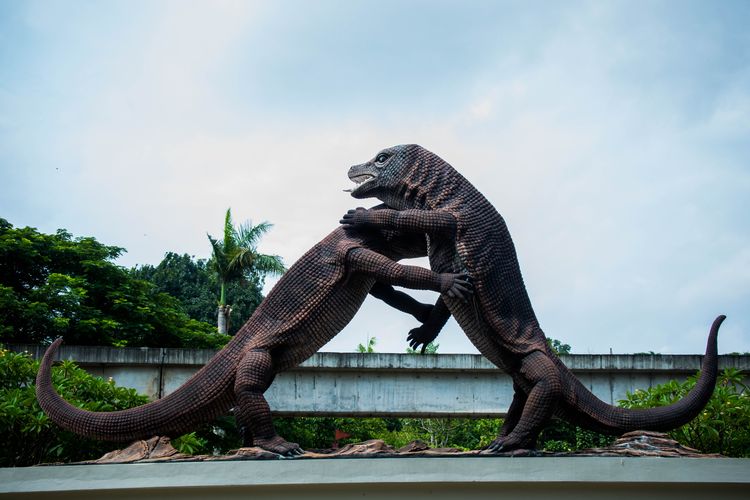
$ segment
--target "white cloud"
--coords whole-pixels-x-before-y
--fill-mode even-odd
[[[123,264],[157,263],[166,250],[208,256],[205,232],[220,233],[224,210],[231,205],[236,220],[268,220],[276,225],[261,243],[261,251],[281,254],[289,265],[332,229],[346,209],[363,203],[345,195],[347,166],[371,157],[380,147],[415,141],[441,155],[472,181],[504,215],[514,237],[530,295],[547,334],[573,345],[574,352],[639,351],[701,351],[709,321],[719,311],[731,314],[721,350],[749,351],[748,319],[737,298],[749,299],[747,220],[733,212],[748,207],[743,158],[723,147],[725,141],[737,141],[749,123],[746,85],[731,86],[718,93],[703,119],[694,119],[684,103],[662,91],[672,85],[679,96],[684,82],[658,80],[649,72],[639,79],[640,66],[653,69],[648,35],[645,42],[629,36],[610,8],[578,9],[572,18],[561,18],[553,32],[538,34],[531,59],[507,58],[504,47],[488,47],[503,64],[488,62],[476,74],[462,75],[464,86],[446,99],[432,103],[440,112],[427,118],[404,102],[384,101],[374,92],[372,102],[381,104],[380,112],[352,119],[351,110],[339,107],[323,117],[308,112],[256,113],[253,75],[263,73],[264,67],[245,68],[247,95],[229,97],[220,79],[248,51],[266,48],[245,46],[245,34],[264,21],[263,5],[235,2],[208,4],[165,3],[134,31],[139,37],[108,42],[112,53],[85,61],[103,72],[92,86],[83,110],[67,102],[59,106],[72,117],[69,127],[59,133],[66,160],[74,165],[65,181],[29,195],[26,211],[31,215],[39,203],[54,208],[59,225],[129,249]],[[379,337],[379,350],[403,351],[405,335],[414,322],[369,300],[357,318],[328,348],[351,350],[368,335]],[[472,349],[455,324],[441,341],[441,352]],[[285,83],[290,92],[305,85],[304,80]],[[41,227],[38,214],[27,222]],[[283,41],[284,26],[278,26],[279,43]]]

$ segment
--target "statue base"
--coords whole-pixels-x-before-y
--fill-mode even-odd
[[[154,462],[193,462],[247,460],[288,460],[353,458],[459,457],[623,457],[675,457],[698,458],[724,458],[717,454],[704,454],[699,451],[682,445],[663,433],[647,431],[634,431],[625,434],[608,447],[587,449],[573,452],[548,452],[536,450],[515,450],[507,452],[493,453],[480,450],[464,451],[453,448],[431,448],[424,442],[414,441],[401,448],[397,449],[377,439],[347,445],[335,450],[310,450],[301,455],[290,458],[255,447],[240,448],[231,451],[226,455],[189,455],[180,453],[172,446],[168,437],[160,436],[134,442],[126,448],[110,452],[95,461],[76,462],[79,464],[149,463]]]

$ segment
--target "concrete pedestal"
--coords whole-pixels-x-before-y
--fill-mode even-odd
[[[529,500],[540,498],[657,498],[661,499],[750,498],[750,459],[622,458],[598,457],[531,458],[519,457],[407,458],[259,460],[247,461],[48,466],[0,469],[0,497],[37,499],[46,498],[106,498],[110,499],[201,498],[223,499],[273,496],[277,498],[424,498],[509,498]]]

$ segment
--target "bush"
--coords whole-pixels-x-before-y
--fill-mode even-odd
[[[94,459],[117,447],[116,443],[83,438],[53,424],[41,409],[36,399],[34,382],[39,365],[29,354],[12,352],[0,346],[0,440],[3,444],[0,448],[0,466],[26,466],[44,462],[64,462]],[[107,381],[90,375],[70,361],[65,361],[52,369],[53,384],[66,400],[81,408],[92,411],[112,411],[125,409],[146,403],[149,399],[134,390],[115,386],[111,380]]]
[[[750,392],[747,385],[742,382],[742,375],[737,369],[727,369],[719,376],[714,394],[700,415],[684,426],[669,432],[671,437],[684,445],[709,453],[717,453],[734,457],[750,457]],[[673,381],[627,395],[627,399],[620,401],[620,405],[626,408],[644,408],[667,405],[684,397],[694,386],[699,375],[695,374],[684,382]]]
[[[591,448],[605,447],[611,444],[615,439],[615,437],[587,430],[563,420],[553,419],[543,430],[540,434],[537,443],[540,449],[547,451],[558,452],[567,452]]]
[[[303,449],[325,449],[330,447],[334,440],[334,436],[337,429],[351,435],[339,441],[339,446],[379,438],[396,449],[416,440],[423,441],[432,447],[452,447],[462,449],[477,449],[488,445],[496,436],[502,420],[498,419],[444,418],[421,419],[393,418],[304,417],[299,418],[274,418],[276,429],[281,436],[290,441],[299,443]]]
[[[172,440],[172,445],[182,453],[197,455],[195,454],[226,454],[231,450],[242,447],[242,441],[238,431],[234,416],[228,415],[224,415],[211,422],[200,425],[195,431]]]

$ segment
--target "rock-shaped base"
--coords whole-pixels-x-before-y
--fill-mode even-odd
[[[588,449],[567,453],[532,450],[515,450],[507,452],[495,453],[480,450],[464,451],[453,448],[431,448],[422,441],[414,441],[397,450],[378,439],[348,445],[336,450],[308,451],[293,459],[409,457],[468,456],[493,457],[539,457],[550,456],[559,457],[600,456],[661,457],[685,457],[718,458],[723,456],[716,454],[702,454],[697,450],[683,446],[663,433],[647,431],[633,431],[625,434],[608,447]],[[172,447],[168,437],[154,437],[147,440],[136,441],[125,449],[113,451],[94,461],[78,462],[82,464],[133,463],[175,461],[277,460],[290,458],[255,447],[248,447],[230,451],[228,455],[188,455],[180,453]]]
[[[649,431],[633,431],[623,435],[610,446],[602,448],[595,448],[578,451],[572,454],[576,456],[622,456],[645,457],[667,457],[722,458],[720,454],[704,454],[697,450],[682,445],[664,433]]]
[[[121,450],[115,450],[106,454],[97,460],[85,463],[125,463],[155,461],[165,461],[189,457],[190,455],[181,454],[171,445],[170,438],[163,436],[155,436],[147,440],[142,440],[136,441],[127,447]]]

